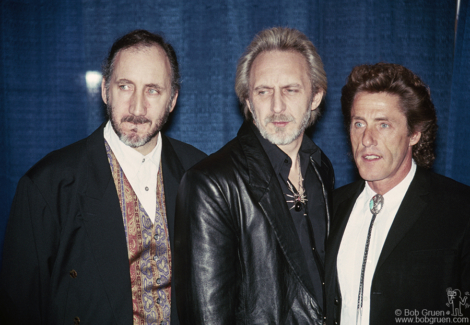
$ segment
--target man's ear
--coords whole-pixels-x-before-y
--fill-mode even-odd
[[[246,99],[245,101],[248,108],[252,115],[253,115],[252,107],[251,107],[249,99]]]
[[[176,90],[172,100],[171,106],[169,111],[172,112],[174,109],[176,105],[177,99],[179,94],[178,90]]]
[[[412,134],[410,138],[410,142],[409,146],[412,146],[418,143],[421,137],[421,132],[418,132],[418,131],[413,134]]]
[[[101,89],[101,95],[103,100],[105,104],[108,104],[107,101],[106,87],[106,83],[104,78],[102,78]]]
[[[312,101],[311,108],[312,111],[316,109],[317,109],[320,104],[323,97],[324,91],[320,89],[314,97]]]

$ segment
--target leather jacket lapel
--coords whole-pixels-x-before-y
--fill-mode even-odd
[[[292,218],[285,202],[284,195],[278,181],[273,168],[266,153],[246,122],[241,128],[238,134],[238,138],[241,146],[246,156],[247,166],[250,179],[250,190],[256,199],[273,230],[286,259],[294,272],[300,281],[313,297],[313,285],[306,271],[307,267],[303,251]]]
[[[326,227],[325,246],[326,248],[326,241],[329,235],[330,229],[330,224],[331,220],[330,213],[330,203],[329,205],[330,200],[328,198],[328,192],[325,187],[325,182],[328,178],[328,173],[327,166],[325,170],[319,167],[311,156],[310,158],[310,162],[321,184],[325,205],[326,221]]]

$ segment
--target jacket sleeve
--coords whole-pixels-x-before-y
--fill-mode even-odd
[[[0,320],[7,324],[25,324],[30,323],[45,324],[46,310],[49,298],[51,272],[55,258],[53,253],[58,245],[59,231],[58,222],[52,217],[52,213],[40,192],[33,182],[25,175],[20,181],[14,198],[6,231],[0,280]]]
[[[237,303],[241,276],[237,250],[238,243],[235,223],[232,218],[227,198],[227,187],[220,181],[210,177],[196,170],[190,170],[183,178],[180,184],[177,200],[175,227],[175,242],[174,275],[176,288],[177,306],[180,324],[232,324],[236,322]]]

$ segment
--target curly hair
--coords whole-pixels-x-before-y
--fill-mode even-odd
[[[106,88],[108,91],[109,87],[109,83],[114,70],[115,60],[118,53],[122,50],[132,48],[136,48],[158,46],[163,49],[167,57],[168,57],[171,69],[171,99],[174,98],[175,94],[180,88],[180,79],[179,68],[176,54],[171,44],[167,43],[162,36],[150,32],[146,30],[135,30],[121,37],[114,42],[106,59],[103,64],[102,70]]]
[[[418,166],[430,168],[435,158],[434,150],[433,146],[437,131],[437,119],[434,105],[431,100],[429,89],[418,76],[408,69],[400,65],[381,62],[373,65],[361,65],[354,67],[347,80],[346,84],[342,89],[341,103],[345,126],[349,132],[351,121],[351,111],[354,100],[357,94],[361,92],[375,93],[384,92],[389,94],[398,95],[400,102],[401,110],[407,118],[407,127],[410,135],[416,132],[421,132],[421,137],[418,143],[413,146],[412,151],[413,158]]]
[[[284,27],[275,27],[261,31],[257,34],[240,59],[237,66],[235,85],[235,91],[242,105],[245,118],[249,121],[252,117],[246,102],[249,97],[249,77],[252,64],[258,55],[266,51],[294,51],[300,53],[306,60],[309,67],[309,74],[312,90],[312,99],[319,91],[323,91],[323,98],[326,94],[327,86],[327,80],[321,59],[314,46],[305,34],[295,29]],[[308,126],[312,125],[319,114],[320,109],[316,109],[311,114]]]

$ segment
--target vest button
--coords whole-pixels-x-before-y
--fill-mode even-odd
[[[160,298],[157,298],[157,304],[160,304],[161,302]]]
[[[159,278],[157,278],[156,282],[157,284],[161,284],[161,279]]]
[[[78,276],[76,275],[78,275],[76,270],[71,270],[69,273],[70,277],[74,279]]]

